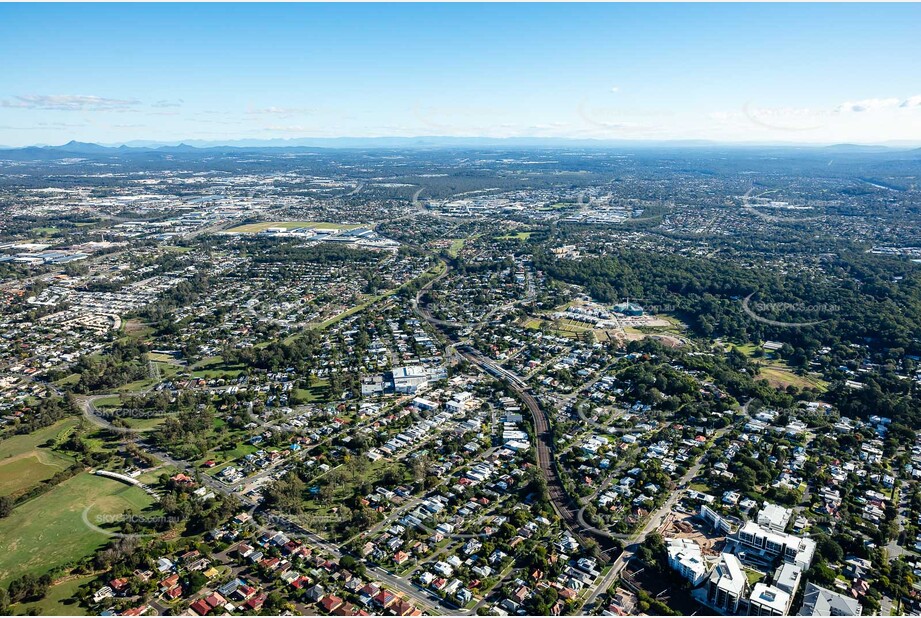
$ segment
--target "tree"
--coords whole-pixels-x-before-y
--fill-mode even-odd
[[[814,537],[816,545],[817,554],[826,561],[834,563],[842,561],[844,557],[844,552],[842,547],[832,538],[825,534],[819,534]]]
[[[199,571],[194,571],[189,576],[187,582],[188,586],[187,595],[198,591],[208,582],[207,578]]]
[[[823,562],[817,562],[805,574],[807,579],[812,582],[822,586],[832,585],[836,578],[836,573]]]

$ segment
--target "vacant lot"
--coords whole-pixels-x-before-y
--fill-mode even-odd
[[[141,489],[84,472],[56,486],[48,492],[15,508],[8,517],[0,520],[0,536],[4,548],[0,555],[0,584],[5,585],[13,578],[27,572],[39,575],[88,556],[108,542],[111,537],[88,527],[83,520],[83,511],[89,507],[88,518],[93,523],[99,515],[117,515],[129,509],[139,513],[153,502]]]
[[[31,434],[13,436],[0,442],[0,496],[13,495],[21,493],[37,484],[50,478],[56,473],[68,467],[72,462],[71,458],[40,446],[46,443],[53,442],[67,435],[78,423],[77,418],[66,419]]]
[[[263,222],[241,225],[227,230],[227,233],[257,233],[265,230],[269,228],[282,228],[289,229],[300,228],[333,229],[348,230],[355,229],[362,226],[355,224],[342,224],[326,222],[296,221],[276,221],[274,222]]]

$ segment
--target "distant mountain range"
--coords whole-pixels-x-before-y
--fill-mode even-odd
[[[115,155],[123,153],[159,152],[164,153],[192,153],[207,150],[264,151],[318,149],[427,149],[450,148],[514,148],[535,149],[548,148],[625,149],[715,149],[756,148],[834,152],[844,154],[914,152],[921,152],[917,143],[899,142],[877,145],[846,144],[824,145],[807,145],[792,143],[741,143],[700,140],[680,140],[658,141],[551,138],[530,137],[500,138],[422,136],[418,137],[381,137],[373,138],[357,137],[272,139],[264,140],[250,139],[215,141],[192,140],[179,142],[135,141],[119,144],[104,144],[73,141],[58,146],[0,147],[7,154],[32,155],[43,157],[62,154],[91,155]]]

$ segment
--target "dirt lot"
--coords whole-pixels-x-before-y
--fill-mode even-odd
[[[719,555],[725,543],[725,536],[714,533],[709,526],[700,522],[695,515],[679,513],[674,513],[662,536],[667,539],[672,538],[690,539],[697,542],[705,555]]]

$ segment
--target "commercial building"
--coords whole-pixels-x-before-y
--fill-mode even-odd
[[[428,385],[429,378],[426,369],[419,365],[394,368],[392,371],[392,379],[394,391],[398,393],[409,394],[414,394]]]
[[[790,563],[784,563],[775,571],[774,578],[774,585],[794,597],[801,582],[802,574],[802,569],[797,565]]]

